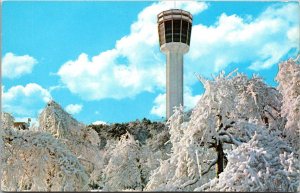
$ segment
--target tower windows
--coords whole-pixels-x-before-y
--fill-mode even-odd
[[[188,22],[183,20],[182,22],[182,26],[181,39],[182,44],[183,43],[187,43],[187,39],[188,29]]]
[[[192,17],[189,13],[182,10],[178,10],[175,9],[173,10],[164,11],[158,15],[158,28],[159,40],[160,46],[161,46],[166,43],[175,42],[180,42],[185,44],[190,45],[191,28],[192,24]]]
[[[181,20],[173,20],[173,42],[180,42],[180,38],[181,26]]]
[[[173,33],[172,24],[173,23],[172,20],[169,20],[164,22],[165,24],[165,31],[166,43],[172,42],[172,37],[173,39],[172,34],[173,36],[172,31]]]

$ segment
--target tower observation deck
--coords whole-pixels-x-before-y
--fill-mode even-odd
[[[188,12],[183,10],[177,9],[171,9],[162,12],[158,14],[157,18],[160,49],[166,56],[167,60],[166,65],[166,118],[169,118],[173,113],[173,107],[183,105],[183,55],[189,51],[190,40],[192,27],[192,15]]]

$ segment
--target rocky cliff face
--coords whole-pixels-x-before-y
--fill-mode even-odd
[[[54,101],[53,100],[48,102],[45,108],[41,113],[39,117],[39,124],[40,130],[47,131],[57,137],[61,137],[66,135],[71,132],[75,132],[79,130],[85,126],[81,123],[76,120],[69,114],[58,104]]]

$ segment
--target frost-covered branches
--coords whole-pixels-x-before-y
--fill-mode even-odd
[[[196,189],[196,191],[248,191],[257,191],[272,192],[279,191],[284,192],[297,191],[299,184],[299,176],[300,172],[299,161],[295,158],[291,149],[285,142],[278,138],[277,133],[273,132],[271,134],[263,128],[257,128],[255,134],[251,140],[243,144],[232,151],[228,151],[228,164],[224,171],[216,178]]]
[[[250,79],[246,76],[238,73],[233,77],[234,73],[227,76],[222,73],[213,80],[206,80],[200,77],[200,79],[204,85],[206,91],[193,111],[189,122],[186,129],[189,131],[187,140],[191,147],[195,148],[203,146],[210,148],[214,148],[217,153],[217,174],[220,174],[223,170],[226,163],[226,158],[224,154],[224,149],[233,148],[225,144],[231,144],[238,146],[250,139],[253,132],[247,125],[255,124],[258,126],[262,126],[274,130],[281,128],[277,126],[280,121],[280,118],[281,95],[273,88],[266,85],[261,78],[254,76]]]
[[[113,191],[129,189],[138,190],[142,190],[141,166],[139,158],[140,150],[138,143],[134,140],[133,136],[126,132],[121,138],[116,147],[112,152],[112,155],[108,164],[105,169],[104,176],[104,190]]]
[[[284,132],[286,134],[288,141],[290,141],[294,148],[298,149],[298,154],[300,153],[299,150],[300,126],[300,66],[299,55],[298,57],[298,61],[294,61],[292,58],[279,64],[279,71],[277,75],[276,79],[279,83],[278,90],[282,93],[283,97],[283,103],[281,111],[282,117],[286,117],[287,121]]]
[[[45,109],[42,112],[39,117],[39,130],[50,133],[55,137],[62,143],[66,145],[71,152],[76,156],[77,156],[80,162],[84,167],[85,171],[89,174],[91,184],[97,183],[98,179],[101,175],[101,171],[104,168],[100,150],[98,145],[100,141],[97,132],[89,127],[85,127],[82,123],[80,123],[65,111],[61,107],[59,104],[52,100],[47,104]]]
[[[204,151],[198,151],[198,149],[191,147],[187,140],[188,136],[188,131],[186,127],[187,123],[186,122],[182,122],[184,117],[183,108],[179,106],[175,111],[168,122],[169,127],[171,136],[170,141],[172,144],[172,150],[169,159],[160,161],[160,167],[154,170],[146,187],[145,190],[158,191],[169,191],[188,190],[192,190],[200,184],[209,180],[205,177],[200,180],[199,175],[200,177],[199,170],[201,171],[201,167],[197,163],[197,156],[202,160],[202,156],[205,154],[208,158],[212,158],[211,156],[211,152],[207,151],[204,153]]]
[[[242,137],[239,132],[233,133],[232,129],[237,123],[242,121],[247,122],[251,122],[265,125],[272,128],[273,124],[277,124],[277,119],[280,115],[281,97],[279,93],[273,88],[266,85],[261,78],[255,76],[250,79],[247,76],[237,73],[236,76],[231,77],[233,74],[226,76],[222,73],[212,81],[200,78],[206,90],[204,94],[192,113],[191,120],[188,127],[194,131],[194,135],[200,142],[201,138],[204,143],[211,143],[211,139],[218,140],[220,134],[225,135],[231,139],[232,143],[236,143],[226,131],[230,131],[229,133],[234,135],[236,137]]]
[[[13,128],[14,118],[13,116],[8,113],[4,112],[2,112],[1,121],[1,129]]]
[[[194,109],[188,122],[184,122],[184,115],[182,107],[177,109],[168,122],[170,130],[170,140],[172,144],[172,151],[168,160],[161,162],[161,166],[154,171],[146,188],[148,190],[192,190],[196,187],[207,182],[209,178],[214,177],[213,165],[217,165],[216,166],[218,176],[225,168],[227,160],[225,150],[230,150],[250,140],[258,127],[271,130],[280,130],[281,116],[280,118],[281,95],[273,88],[266,85],[261,78],[255,76],[250,79],[245,75],[234,72],[226,76],[223,72],[213,80],[209,80],[199,77],[206,90]]]
[[[51,135],[47,133],[28,131],[19,131],[12,129],[5,129],[3,134],[4,144],[2,155],[2,164],[3,169],[2,186],[3,190],[8,191],[30,190],[35,191],[74,191],[85,190],[87,189],[88,177],[82,166],[76,157],[62,144]]]

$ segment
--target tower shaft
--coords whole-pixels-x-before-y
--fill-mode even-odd
[[[190,43],[191,32],[192,28],[192,15],[188,12],[183,10],[177,9],[171,9],[162,12],[157,16],[158,26],[158,30],[160,49],[166,56],[167,60],[166,65],[166,118],[169,119],[172,115],[174,111],[174,107],[178,107],[184,103],[183,96],[183,55],[188,52]]]
[[[166,114],[168,119],[173,113],[174,109],[173,109],[175,106],[178,107],[181,105],[183,106],[184,105],[183,96],[183,53],[181,52],[174,52],[170,51],[166,53],[167,58],[166,71],[166,104]]]

